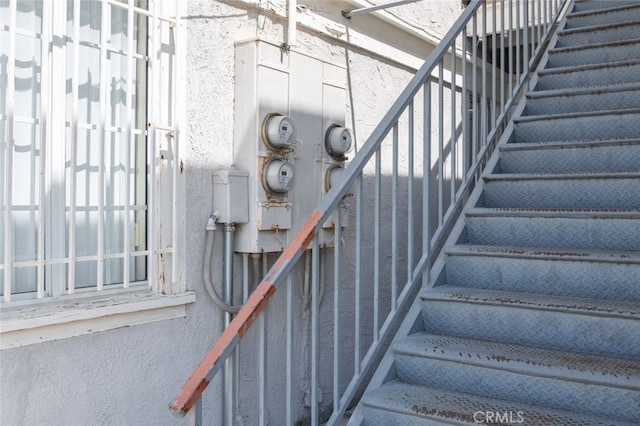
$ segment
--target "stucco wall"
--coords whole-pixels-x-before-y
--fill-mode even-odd
[[[170,425],[187,423],[171,416],[167,407],[193,369],[222,330],[223,316],[208,298],[202,283],[202,265],[205,239],[204,226],[212,208],[212,170],[232,164],[234,42],[257,36],[278,43],[286,37],[287,21],[280,16],[286,9],[282,0],[257,2],[190,0],[185,21],[187,32],[187,103],[186,154],[183,160],[186,174],[186,252],[184,257],[187,287],[197,294],[197,303],[188,306],[186,318],[158,322],[2,351],[0,378],[0,423],[4,425]],[[412,76],[414,64],[420,60],[415,51],[421,42],[415,35],[407,35],[407,50],[402,50],[402,40],[384,40],[379,29],[372,36],[380,43],[388,43],[388,50],[373,52],[348,42],[344,34],[333,34],[343,21],[325,10],[320,2],[310,2],[300,15],[297,50],[348,67],[347,123],[354,129],[359,147]],[[393,13],[434,38],[446,31],[461,7],[457,0],[429,1],[394,9]],[[246,366],[241,375],[241,423],[255,425],[256,418],[254,354],[250,348],[242,356]],[[283,373],[283,358],[276,349],[283,347],[282,305],[285,297],[283,292],[276,296],[270,315],[271,379]],[[296,358],[304,360],[308,351],[308,312],[302,306],[299,288],[295,296],[299,307],[296,312]],[[308,386],[308,373],[301,367],[295,374],[297,413],[301,419],[308,415],[304,402]],[[220,387],[215,381],[206,392],[205,417],[207,424],[216,424]],[[332,286],[327,285],[321,312],[321,330],[331,330],[330,303],[333,297]],[[218,233],[215,244],[214,283],[220,286],[222,234]],[[269,395],[276,408],[284,405],[284,391],[272,386]],[[331,376],[321,378],[324,407],[330,402]],[[324,342],[320,355],[323,363],[332,357],[330,342]],[[273,424],[282,424],[282,411],[273,408],[268,418]],[[327,267],[326,282],[332,283],[332,259],[329,253],[325,259]],[[345,272],[345,293],[353,294],[349,270]],[[343,315],[344,330],[352,329],[353,315]],[[349,369],[351,352],[346,346],[344,366]],[[240,260],[237,256],[235,268],[239,292]],[[424,52],[430,50],[429,42],[422,40]],[[257,9],[254,3],[261,3],[266,9]],[[412,63],[401,59],[413,57]],[[276,256],[269,256],[270,265]]]

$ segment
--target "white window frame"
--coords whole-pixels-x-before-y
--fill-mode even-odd
[[[160,320],[185,316],[185,305],[195,301],[195,294],[186,289],[184,275],[184,257],[180,255],[184,248],[184,176],[182,172],[180,122],[185,118],[184,85],[182,66],[186,52],[180,18],[186,7],[185,2],[178,0],[148,0],[148,9],[138,8],[138,0],[104,0],[102,4],[102,28],[109,28],[111,8],[125,9],[128,19],[128,28],[133,28],[134,16],[146,15],[149,23],[147,70],[147,141],[148,169],[146,173],[147,214],[146,251],[132,252],[126,242],[135,237],[129,230],[129,206],[125,205],[124,252],[120,256],[126,266],[133,255],[146,256],[147,282],[142,285],[130,285],[126,272],[122,285],[104,286],[98,273],[98,284],[89,291],[74,288],[75,244],[69,243],[69,253],[65,253],[65,241],[74,241],[74,218],[70,220],[69,232],[62,225],[55,229],[43,229],[45,194],[49,203],[65,203],[65,194],[50,194],[50,180],[64,179],[65,167],[50,168],[49,176],[42,175],[38,182],[40,188],[37,260],[19,264],[12,259],[13,248],[11,196],[12,186],[11,175],[12,141],[14,120],[13,103],[15,65],[17,0],[10,0],[10,27],[0,29],[9,32],[9,58],[6,108],[5,163],[3,217],[5,233],[4,246],[5,259],[0,259],[0,274],[4,274],[4,292],[0,306],[0,349],[4,349]],[[66,72],[58,66],[66,61],[66,43],[56,42],[71,37],[74,58],[78,56],[79,23],[74,23],[74,34],[66,34],[66,2],[74,4],[74,16],[79,16],[80,0],[57,2],[43,1],[40,128],[41,152],[40,170],[45,170],[45,161],[60,164],[65,162],[65,150],[53,149],[53,141],[66,139],[66,106],[54,103],[66,98]],[[21,266],[35,266],[37,271],[37,287],[34,298],[11,297],[12,269]],[[100,101],[107,103],[106,58],[109,43],[109,30],[101,32]],[[99,265],[111,256],[103,252],[105,228],[100,219],[97,234],[98,253],[95,259]],[[72,139],[77,131],[77,120],[74,116],[78,77],[75,71],[72,80],[71,131]],[[133,37],[129,37],[127,53],[129,95],[132,91]],[[107,133],[106,109],[102,107],[100,130],[100,146],[102,151]],[[129,119],[125,131],[131,141],[133,107],[129,106]],[[100,197],[98,216],[103,217],[104,198]],[[104,156],[100,162],[101,182],[104,174]],[[45,290],[45,279],[54,284]],[[75,202],[70,202],[71,218]],[[130,177],[126,172],[127,189]]]

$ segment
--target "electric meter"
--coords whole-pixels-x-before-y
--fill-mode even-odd
[[[290,117],[278,114],[270,114],[265,119],[263,126],[263,138],[267,147],[277,150],[291,146],[295,140],[295,128],[294,121]]]
[[[340,165],[333,165],[326,170],[324,178],[325,191],[328,192],[334,185],[338,183],[343,176],[345,171],[344,167]]]
[[[350,131],[346,128],[336,125],[329,127],[325,136],[325,147],[330,156],[337,160],[342,161],[346,160],[345,154],[351,150],[352,142],[352,136]]]
[[[263,179],[263,183],[266,190],[273,193],[285,193],[291,190],[295,184],[295,170],[292,164],[283,159],[273,159],[264,165]]]

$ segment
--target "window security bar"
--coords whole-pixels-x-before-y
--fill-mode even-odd
[[[178,170],[177,124],[174,110],[163,97],[175,94],[175,76],[165,76],[160,63],[175,63],[175,52],[161,43],[177,36],[176,18],[161,0],[68,0],[58,2],[35,0],[30,8],[20,7],[18,0],[0,3],[0,81],[7,82],[0,89],[3,108],[0,112],[0,182],[2,219],[0,230],[4,242],[0,250],[0,293],[4,307],[17,300],[57,298],[75,293],[133,286],[158,290],[156,259],[161,253],[172,253],[176,235],[156,235],[152,226],[162,220],[168,230],[173,230],[176,206],[173,186],[177,180]],[[166,135],[173,138],[173,155],[161,161],[159,142]],[[176,272],[176,256],[171,255],[171,272]],[[92,16],[90,22],[79,17]]]

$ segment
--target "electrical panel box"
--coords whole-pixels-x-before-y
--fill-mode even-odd
[[[276,252],[284,249],[328,190],[328,182],[337,178],[335,169],[344,167],[352,142],[351,132],[345,128],[346,106],[346,70],[344,66],[333,64],[262,40],[254,39],[236,44],[235,62],[234,147],[234,168],[248,171],[248,223],[236,227],[235,251],[247,253]],[[333,227],[336,221],[330,218],[324,225],[320,238],[320,245],[333,245]],[[346,204],[340,207],[342,226],[348,226]]]
[[[249,222],[249,174],[247,171],[232,169],[221,169],[213,171],[213,202],[216,209],[220,211],[219,223],[232,223],[241,224]]]

